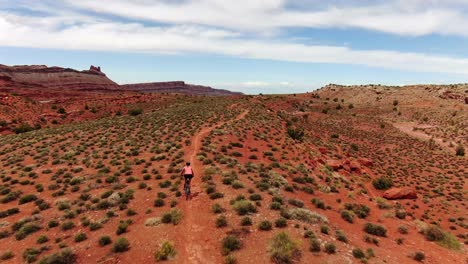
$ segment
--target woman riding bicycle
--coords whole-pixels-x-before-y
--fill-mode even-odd
[[[186,198],[188,201],[190,194],[190,185],[191,181],[194,176],[194,173],[192,167],[190,166],[190,162],[186,162],[186,166],[182,169],[181,174],[184,178],[184,190],[186,193]]]

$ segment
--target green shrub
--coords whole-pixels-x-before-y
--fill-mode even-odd
[[[114,243],[113,248],[112,246],[112,251],[116,253],[120,252],[124,252],[128,250],[129,250],[129,245],[130,245],[127,239],[122,237],[120,238],[118,238]]]
[[[64,232],[65,231],[69,230],[75,227],[75,224],[73,222],[69,221],[68,222],[64,222],[61,226],[61,228]]]
[[[236,211],[238,215],[245,215],[251,213],[255,213],[257,210],[255,206],[250,202],[246,200],[239,200],[241,201],[236,201],[233,205],[234,210]]]
[[[37,200],[37,197],[35,195],[31,194],[23,196],[19,199],[19,204],[23,204],[31,202]]]
[[[237,263],[237,259],[232,255],[229,255],[225,257],[224,264],[235,264]]]
[[[348,241],[348,240],[344,232],[345,231],[340,230],[336,230],[336,236],[337,240],[342,242],[347,243]]]
[[[81,232],[77,234],[74,239],[75,242],[81,242],[87,239],[87,235],[84,233]]]
[[[0,260],[4,260],[3,261],[13,258],[15,256],[12,251],[8,250],[0,254]]]
[[[241,225],[244,226],[251,226],[252,224],[252,220],[251,218],[246,216],[247,217],[243,217],[241,220]]]
[[[465,150],[464,148],[461,144],[457,146],[456,151],[456,155],[459,156],[465,156]]]
[[[268,231],[272,229],[272,223],[270,221],[266,220],[259,222],[259,226],[258,226],[260,230],[264,231]]]
[[[140,108],[134,108],[136,109],[132,109],[128,110],[128,114],[132,116],[137,116],[142,114],[143,112],[144,111]]]
[[[313,239],[310,239],[310,246],[309,248],[311,252],[320,252],[321,250],[321,244],[319,240],[315,238],[311,238]]]
[[[43,235],[42,235],[38,237],[36,241],[38,244],[42,244],[48,242],[49,240],[49,238],[47,236]]]
[[[222,242],[222,253],[223,255],[227,255],[233,251],[238,250],[241,248],[242,244],[240,240],[236,236],[232,235],[229,235],[223,239]]]
[[[359,259],[363,259],[365,258],[365,254],[364,251],[359,248],[356,248],[352,250],[352,253],[355,258]]]
[[[175,208],[173,208],[168,212],[164,213],[161,218],[161,222],[166,224],[171,223],[175,225],[179,224],[182,218],[182,213],[179,209]]]
[[[120,222],[117,228],[116,233],[118,235],[120,235],[127,232],[128,224],[128,223],[124,221],[120,221]]]
[[[360,218],[366,218],[370,213],[370,209],[368,206],[361,204],[356,204],[346,203],[345,205],[345,209],[351,211]]]
[[[275,227],[282,228],[287,226],[287,219],[283,218],[285,217],[282,217],[278,218],[275,222]]]
[[[372,183],[375,188],[379,190],[386,190],[392,187],[393,186],[393,182],[390,178],[386,177],[380,177],[373,180]]]
[[[286,233],[282,232],[274,236],[269,246],[269,251],[272,261],[277,264],[286,264],[298,262],[301,256],[301,252],[300,250],[299,243],[293,240]]]
[[[155,253],[155,257],[156,261],[158,261],[167,260],[176,256],[176,251],[174,245],[170,242],[167,241],[163,242],[161,246]]]
[[[70,249],[66,248],[57,253],[55,253],[51,255],[46,256],[39,261],[39,264],[73,264],[77,262],[76,259],[77,257],[75,253]]]
[[[353,223],[354,219],[354,213],[352,211],[346,210],[342,210],[341,213],[341,217],[346,221],[350,223]]]
[[[375,224],[370,223],[366,223],[364,227],[364,231],[369,234],[370,234],[382,237],[386,237],[386,234],[387,230],[383,226]]]
[[[17,232],[16,231],[15,237],[17,240],[21,240],[27,237],[27,236],[40,230],[41,228],[38,224],[32,223],[27,223],[23,225],[22,225]]]
[[[423,232],[425,236],[428,241],[439,241],[443,239],[445,235],[443,230],[438,227],[439,226],[432,225],[428,227],[423,231]]]
[[[418,252],[420,251],[416,252],[413,256],[413,259],[419,262],[422,262],[425,258],[425,254],[422,252]]]
[[[329,242],[325,244],[324,248],[325,252],[329,254],[333,254],[336,253],[336,247],[334,243],[330,242]]]
[[[211,208],[211,209],[214,214],[218,214],[223,212],[224,210],[221,206],[220,204],[216,203],[217,204],[213,204]]]
[[[108,245],[108,244],[112,243],[112,241],[110,237],[111,236],[101,236],[98,241],[99,245],[102,246]]]
[[[288,136],[295,140],[302,141],[304,136],[304,132],[301,128],[293,127],[288,127],[287,132]]]
[[[226,227],[228,223],[227,222],[227,218],[224,216],[223,215],[219,216],[216,220],[216,226],[217,228]]]
[[[21,124],[17,127],[12,130],[17,134],[25,133],[31,131],[35,130],[34,129],[32,126],[26,123],[22,123],[24,124]]]

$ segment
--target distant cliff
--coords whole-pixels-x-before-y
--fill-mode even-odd
[[[80,71],[68,68],[54,67],[48,67],[44,65],[20,66],[6,66],[0,64],[0,91],[7,92],[16,92],[20,93],[24,92],[28,92],[20,89],[37,89],[37,92],[57,91],[60,90],[64,92],[79,91],[99,91],[120,90],[120,86],[108,78],[101,72],[100,67],[91,66],[90,70]],[[34,92],[30,90],[29,93]]]
[[[122,88],[129,91],[133,91],[147,93],[178,93],[196,95],[221,96],[241,95],[242,93],[233,92],[226,90],[219,89],[215,89],[211,87],[198,85],[187,84],[182,81],[173,81],[171,82],[161,82],[143,83],[133,84],[121,85],[121,89]]]

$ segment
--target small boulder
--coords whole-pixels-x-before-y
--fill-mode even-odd
[[[339,169],[343,168],[343,165],[341,161],[337,160],[327,160],[326,165],[330,167],[335,171],[339,170]]]
[[[369,159],[365,158],[359,158],[358,161],[360,164],[366,167],[371,167],[373,166],[373,162]]]
[[[417,195],[415,190],[411,188],[407,187],[404,187],[400,188],[392,188],[384,192],[383,197],[384,198],[389,200],[406,199],[417,199]]]

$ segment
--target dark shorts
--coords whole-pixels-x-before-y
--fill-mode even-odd
[[[184,174],[184,178],[187,182],[187,180],[190,181],[192,181],[190,180],[194,177],[193,176],[192,174]]]

